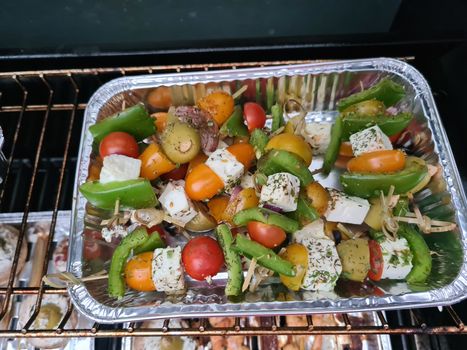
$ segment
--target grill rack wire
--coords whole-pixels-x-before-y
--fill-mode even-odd
[[[427,334],[431,335],[452,334],[467,334],[467,327],[451,305],[441,311],[447,315],[449,321],[442,325],[429,325],[418,317],[416,310],[409,310],[413,324],[402,326],[393,322],[388,322],[384,312],[375,312],[380,325],[352,325],[348,314],[342,314],[345,326],[314,326],[312,315],[307,316],[307,327],[294,327],[284,326],[278,317],[269,317],[271,326],[242,326],[238,317],[233,327],[221,328],[213,328],[206,319],[201,319],[200,325],[195,328],[169,328],[169,319],[165,320],[162,328],[141,328],[137,323],[129,323],[118,329],[104,329],[96,322],[90,329],[69,329],[63,328],[74,310],[71,302],[57,329],[51,330],[43,329],[29,330],[38,314],[43,294],[66,294],[66,289],[56,289],[48,287],[42,283],[39,287],[15,287],[15,281],[21,244],[24,240],[29,216],[35,207],[40,208],[43,196],[38,179],[42,154],[47,144],[46,133],[51,123],[50,118],[55,112],[67,115],[65,142],[62,153],[55,160],[61,162],[51,210],[51,223],[46,252],[42,267],[42,275],[46,273],[52,253],[54,232],[59,211],[65,207],[64,185],[76,163],[76,153],[71,152],[73,130],[80,128],[86,103],[90,96],[100,85],[115,77],[138,74],[169,73],[187,71],[227,69],[301,63],[307,63],[311,61],[277,61],[271,62],[204,64],[136,67],[4,72],[0,73],[0,121],[4,121],[14,115],[18,118],[8,130],[4,129],[7,162],[3,186],[0,192],[0,208],[7,206],[6,199],[14,200],[18,193],[12,185],[12,169],[20,160],[17,154],[21,152],[20,134],[24,132],[23,127],[27,118],[41,114],[40,133],[37,142],[34,156],[29,165],[31,173],[22,208],[22,218],[19,238],[7,287],[1,287],[0,320],[6,315],[11,298],[20,295],[37,295],[35,309],[31,317],[22,329],[0,330],[0,338],[69,337],[122,337],[145,336],[215,336],[241,335],[248,336],[271,335],[364,334]],[[63,98],[61,91],[65,83],[73,98]],[[8,188],[13,188],[13,193],[7,194]],[[11,92],[16,98],[8,97]]]

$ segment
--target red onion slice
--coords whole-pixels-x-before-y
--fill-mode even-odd
[[[264,208],[274,211],[278,213],[282,213],[283,211],[282,209],[273,205],[265,203],[263,206]]]

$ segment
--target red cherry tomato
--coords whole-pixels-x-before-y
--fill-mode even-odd
[[[169,172],[162,175],[161,174],[161,179],[165,181],[172,180],[181,180],[185,178],[188,168],[188,163],[184,163]]]
[[[384,263],[381,247],[378,242],[374,240],[369,240],[370,262],[370,269],[368,273],[369,278],[374,281],[378,281],[381,279],[383,271]]]
[[[102,245],[98,242],[102,241],[102,237],[101,232],[98,231],[88,230],[83,231],[84,245],[83,255],[85,260],[92,260],[102,258]]]
[[[252,221],[247,224],[247,228],[250,238],[255,241],[263,245],[268,248],[274,248],[280,245],[285,241],[286,237],[285,231],[279,227],[255,221]]]
[[[103,138],[100,144],[99,149],[100,156],[103,158],[109,155],[116,154],[123,155],[134,158],[138,158],[139,154],[139,150],[137,142],[133,136],[125,132],[112,132]]]
[[[266,114],[263,108],[258,104],[254,102],[246,102],[243,107],[243,113],[249,132],[251,132],[257,128],[263,128],[265,124],[266,120]]]
[[[220,270],[224,262],[224,256],[222,250],[216,240],[207,236],[199,236],[190,240],[183,249],[182,256],[182,261],[188,275],[197,280],[203,280],[209,276],[215,276]]]

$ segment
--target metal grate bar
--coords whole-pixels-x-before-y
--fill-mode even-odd
[[[177,65],[113,68],[81,69],[0,73],[0,79],[11,79],[21,91],[21,100],[9,103],[4,93],[1,97],[0,116],[9,116],[13,113],[19,113],[14,133],[11,139],[6,181],[12,181],[11,173],[13,162],[20,145],[18,142],[20,131],[28,117],[35,118],[38,113],[44,113],[34,159],[30,162],[32,173],[25,201],[18,246],[15,255],[8,285],[0,290],[0,295],[4,296],[0,316],[4,316],[12,295],[37,295],[35,311],[23,330],[0,330],[0,338],[63,337],[100,337],[171,336],[206,336],[239,335],[243,336],[270,335],[369,334],[467,334],[467,329],[459,316],[452,307],[446,307],[445,311],[452,321],[453,326],[432,326],[417,321],[415,326],[397,326],[388,322],[382,312],[376,312],[374,316],[382,324],[377,326],[352,324],[348,314],[342,314],[344,326],[314,326],[312,315],[306,315],[306,325],[302,327],[291,327],[284,325],[282,317],[269,317],[258,327],[243,324],[240,318],[236,318],[233,327],[217,328],[211,326],[206,318],[201,318],[198,328],[169,328],[169,320],[164,320],[162,328],[140,328],[134,322],[121,329],[106,329],[96,322],[90,329],[66,329],[66,323],[74,311],[71,303],[57,330],[28,330],[39,310],[43,294],[66,294],[66,288],[56,289],[47,287],[42,284],[38,287],[14,287],[19,254],[19,248],[23,242],[29,215],[33,193],[43,190],[36,185],[42,152],[46,144],[44,137],[49,120],[49,115],[54,112],[70,112],[63,155],[52,215],[51,231],[48,238],[46,255],[42,267],[42,273],[46,271],[51,254],[52,242],[60,204],[63,200],[63,193],[69,176],[66,171],[72,141],[72,132],[75,127],[77,112],[86,108],[86,104],[79,100],[79,96],[83,100],[83,95],[79,92],[86,89],[86,79],[93,79],[100,87],[106,80],[108,75],[122,75],[170,72],[179,72],[196,70],[229,69],[240,67],[251,67],[299,63],[306,63],[310,61],[276,61],[274,62],[254,62],[246,63]],[[53,101],[56,96],[50,80],[59,78],[67,80],[73,88],[74,92],[72,101]],[[26,88],[25,79],[41,79],[48,93],[46,102],[33,100],[36,90]],[[0,204],[4,196],[4,186],[0,195]],[[417,316],[413,314],[414,319],[419,320]]]

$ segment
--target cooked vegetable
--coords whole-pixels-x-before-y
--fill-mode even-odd
[[[243,188],[236,196],[232,196],[228,203],[221,214],[221,221],[226,221],[224,222],[232,223],[234,215],[238,212],[242,210],[257,207],[259,203],[259,200],[257,196],[254,188]],[[222,203],[220,206],[222,207]]]
[[[112,132],[104,137],[101,142],[99,146],[99,153],[102,159],[103,158],[109,155],[116,154],[123,155],[134,158],[137,158],[139,154],[139,150],[138,145],[134,137],[128,133],[122,132]]]
[[[131,258],[126,264],[124,269],[125,283],[129,288],[139,291],[155,291],[156,287],[153,281],[152,270],[153,250],[137,253],[135,252],[136,255]]]
[[[165,86],[161,86],[154,89],[149,92],[146,98],[147,102],[152,108],[159,109],[167,109],[171,106],[172,102],[171,93],[170,88]]]
[[[413,119],[413,115],[410,113],[400,113],[394,116],[389,115],[367,116],[349,115],[342,118],[342,140],[348,140],[351,135],[372,126],[377,125],[387,136],[391,136],[397,134],[406,128]]]
[[[297,209],[293,212],[288,213],[287,216],[297,221],[302,225],[305,225],[319,218],[320,216],[317,211],[313,206],[311,201],[305,194],[301,193],[298,198],[297,205]]]
[[[226,296],[237,296],[241,294],[241,292],[243,281],[243,274],[242,265],[240,257],[236,251],[232,248],[234,239],[230,230],[228,226],[224,224],[217,226],[216,232],[218,239],[218,241],[223,251],[228,275],[228,280],[225,287],[225,292]]]
[[[270,139],[265,149],[266,151],[273,150],[282,150],[290,152],[300,157],[304,162],[307,167],[311,164],[312,158],[312,150],[309,144],[300,136],[293,134],[288,133],[284,133],[275,136]]]
[[[329,203],[330,199],[330,196],[328,192],[319,182],[313,182],[306,186],[306,193],[307,197],[311,202],[311,204],[316,211],[320,216],[324,215],[328,208]]]
[[[284,251],[280,255],[280,257],[287,261],[291,262],[295,267],[296,275],[293,277],[286,276],[284,275],[280,275],[280,279],[283,284],[289,289],[297,292],[300,288],[306,272],[308,267],[308,253],[306,248],[303,244],[293,243],[286,247]]]
[[[342,138],[343,128],[343,124],[342,117],[338,116],[335,121],[331,129],[331,140],[324,156],[323,169],[324,174],[329,174],[336,161],[338,155],[341,142]]]
[[[403,194],[415,187],[418,183],[424,179],[428,171],[425,161],[420,158],[414,157],[407,157],[405,168],[402,170],[394,173],[386,174],[368,174],[352,173],[346,172],[341,175],[340,178],[345,193],[363,198],[378,197],[381,190],[386,195],[391,185],[395,186],[394,194]]]
[[[419,232],[409,224],[401,223],[397,234],[406,239],[408,243],[413,256],[412,262],[413,266],[409,274],[406,278],[406,282],[414,284],[419,283],[424,283],[431,273],[432,263],[432,258],[428,247],[425,241]]]
[[[185,229],[192,232],[203,232],[211,230],[216,228],[217,224],[216,220],[208,213],[204,205],[196,202],[192,204],[196,207],[197,214],[194,218],[185,225]]]
[[[351,239],[342,242],[337,245],[337,251],[342,264],[342,277],[351,280],[359,282],[363,282],[363,281],[367,275],[370,268],[370,255],[368,241],[361,238]]]
[[[112,132],[119,131],[129,133],[138,141],[155,134],[156,130],[153,120],[149,115],[143,104],[137,104],[113,115],[89,127],[89,130],[94,138],[94,142],[98,144],[102,141],[104,137]]]
[[[301,158],[290,152],[282,150],[269,150],[264,156],[259,159],[257,166],[258,171],[268,176],[280,172],[287,172],[299,178],[301,185],[305,186],[314,181],[311,173],[307,166]]]
[[[282,275],[293,277],[295,274],[294,266],[292,263],[281,258],[272,250],[267,248],[262,245],[251,240],[247,238],[241,234],[237,234],[235,239],[235,243],[232,247],[234,250],[250,259],[255,259],[260,265],[265,267],[269,269]]]
[[[275,248],[280,245],[284,242],[286,238],[286,234],[283,229],[277,226],[273,225],[265,224],[261,222],[255,221],[249,221],[247,227],[248,233],[251,239],[259,243],[268,248]]]
[[[222,126],[219,131],[221,135],[233,137],[238,136],[249,136],[248,130],[244,123],[243,114],[242,108],[237,105],[234,109],[233,113]]]
[[[257,158],[259,158],[265,153],[265,149],[269,139],[267,135],[263,130],[259,129],[255,129],[251,134],[249,142],[254,148],[255,153]]]
[[[399,150],[383,150],[363,154],[350,160],[347,165],[348,172],[367,173],[387,173],[399,171],[403,169],[405,165],[406,157],[405,153]]]
[[[375,198],[370,199],[371,205],[370,209],[365,218],[364,222],[374,230],[378,231],[381,230],[382,226],[383,213],[382,208],[381,200],[379,197]]]
[[[174,163],[186,163],[196,157],[201,148],[201,142],[199,133],[192,127],[186,123],[179,122],[175,117],[173,119],[169,118],[167,126],[161,135],[161,146],[166,156]]]
[[[111,182],[103,184],[96,181],[83,183],[79,188],[79,190],[88,201],[90,203],[94,206],[103,209],[114,209],[116,201],[119,200],[120,209],[134,209],[154,207],[158,204],[155,194],[149,181],[142,179],[132,180],[115,182]]]
[[[225,220],[224,216],[226,209],[230,202],[229,197],[222,195],[211,198],[207,204],[210,213],[217,222],[220,223]]]
[[[158,133],[162,133],[165,129],[167,124],[168,114],[167,112],[159,112],[151,115],[151,117],[155,119],[155,125]]]
[[[210,114],[212,118],[216,121],[219,126],[223,124],[229,117],[233,113],[234,109],[234,100],[231,95],[223,91],[215,91],[200,99],[197,103],[199,108],[206,112]]]
[[[248,130],[250,133],[255,129],[259,128],[260,129],[264,127],[266,120],[266,114],[264,110],[260,104],[252,102],[246,102],[243,107],[243,116],[247,126]]]
[[[400,101],[405,95],[404,87],[388,78],[386,78],[379,81],[378,83],[367,89],[358,93],[352,95],[340,100],[337,105],[339,111],[343,111],[350,106],[365,100],[371,100],[375,99],[379,101],[383,102],[386,107],[390,107]]]
[[[171,161],[167,157],[164,153],[159,145],[155,143],[148,144],[148,146],[139,157],[141,161],[141,169],[140,176],[149,180],[154,180],[160,176],[164,174],[168,173],[176,169],[176,164]]]
[[[223,252],[216,240],[207,236],[199,236],[191,239],[184,247],[182,253],[182,259],[185,270],[188,275],[193,278],[200,281],[214,276],[219,272],[224,262],[224,257]]]
[[[264,208],[260,208],[256,207],[242,210],[235,215],[233,219],[234,224],[238,226],[244,226],[248,223],[252,221],[258,221],[262,223],[277,226],[289,233],[293,233],[299,229],[299,225],[298,222],[283,215],[275,212],[271,210]]]
[[[283,115],[283,111],[281,106],[277,104],[276,104],[271,107],[272,121],[271,131],[273,132],[277,131],[280,127],[284,126],[285,122]]]
[[[125,292],[125,283],[122,274],[126,263],[131,251],[145,242],[148,237],[148,233],[144,227],[139,227],[125,237],[116,248],[113,254],[109,270],[108,285],[108,292],[110,297],[122,298]]]

